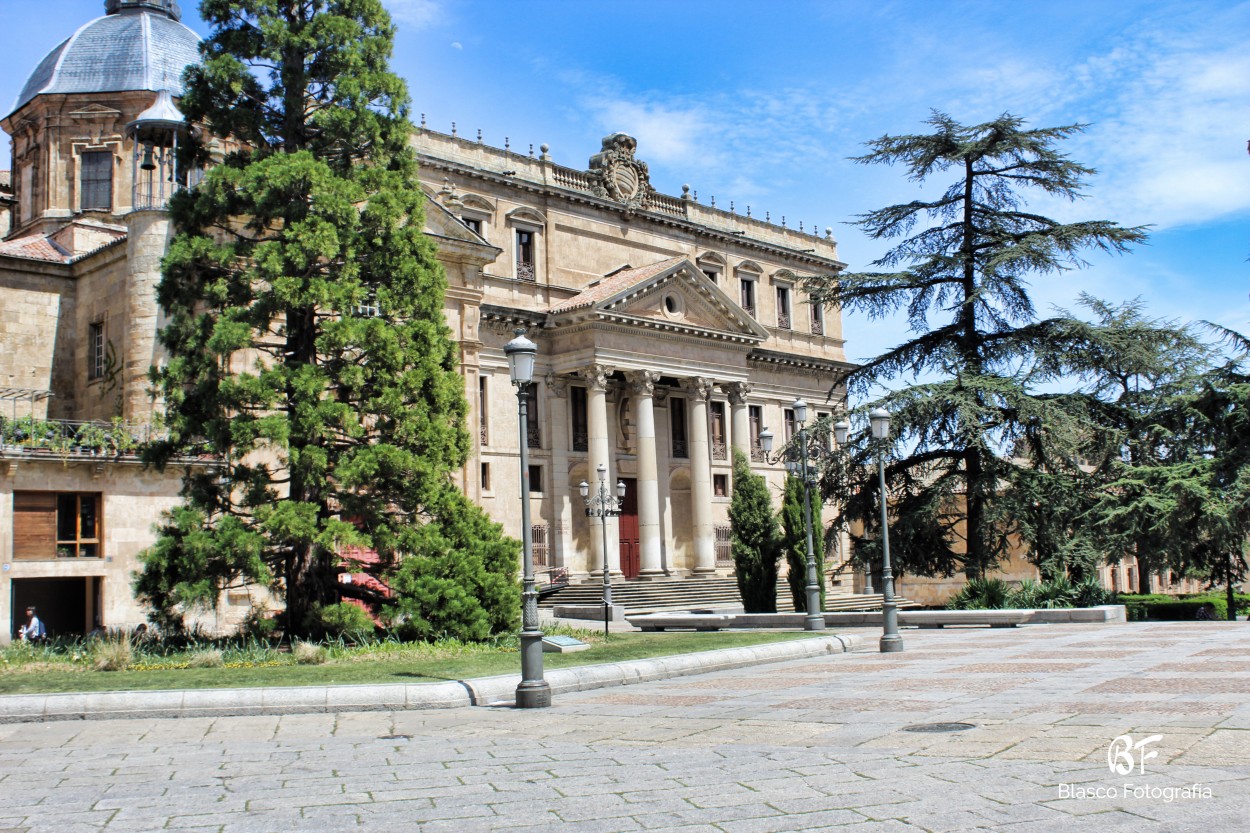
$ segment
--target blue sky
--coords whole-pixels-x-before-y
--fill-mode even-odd
[[[1212,320],[1244,332],[1250,329],[1250,48],[1250,3],[1066,0],[1045,3],[967,2],[837,2],[705,0],[385,0],[400,26],[393,66],[409,82],[414,121],[424,115],[431,128],[474,136],[522,150],[547,142],[557,163],[582,168],[607,132],[631,132],[659,190],[676,195],[687,182],[701,198],[796,224],[831,226],[850,269],[867,268],[886,246],[864,238],[850,222],[859,212],[939,191],[944,182],[921,188],[890,168],[849,162],[871,137],[920,131],[931,107],[971,124],[1011,111],[1038,127],[1086,121],[1090,129],[1064,146],[1071,158],[1099,169],[1078,204],[1031,201],[1031,208],[1064,219],[1105,219],[1153,226],[1151,243],[1122,258],[1091,256],[1088,270],[1034,279],[1038,307],[1070,306],[1080,290],[1117,302],[1140,296],[1157,317]],[[0,0],[0,100],[7,110],[25,77],[45,53],[82,23],[102,13],[102,0],[60,0],[43,4]],[[845,320],[848,358],[866,358],[904,339],[905,321]],[[193,0],[186,0],[183,20],[203,33]]]

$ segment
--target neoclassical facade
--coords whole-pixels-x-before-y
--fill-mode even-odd
[[[828,397],[830,377],[845,364],[839,316],[804,303],[800,277],[842,269],[833,238],[702,203],[684,186],[679,197],[657,192],[634,139],[618,132],[586,152],[586,165],[558,165],[548,151],[519,153],[421,126],[412,137],[427,194],[426,223],[449,279],[444,311],[458,340],[475,445],[459,484],[513,535],[520,535],[520,441],[527,444],[533,529],[539,562],[585,580],[606,568],[627,580],[729,574],[727,526],[732,449],[741,449],[780,492],[784,471],[763,461],[757,437],[765,426],[781,438],[794,428],[788,404],[802,396],[819,415],[842,406]],[[196,172],[176,170],[170,148],[180,130],[175,106],[182,67],[197,59],[198,37],[182,23],[174,0],[105,0],[105,15],[80,27],[38,65],[1,126],[11,138],[14,171],[0,178],[0,505],[0,638],[11,638],[30,603],[54,633],[72,634],[144,621],[129,584],[162,512],[177,503],[181,475],[194,459],[159,474],[140,465],[134,445],[159,427],[159,410],[148,392],[147,369],[163,360],[156,335],[163,321],[154,294],[172,228],[163,205],[175,188],[193,186]],[[538,374],[522,429],[502,347],[520,327],[539,345]],[[586,517],[578,484],[597,488],[601,465],[610,488],[625,484],[622,512],[603,528]],[[224,628],[249,613],[259,594],[232,587],[201,623]]]
[[[539,155],[522,154],[422,128],[413,137],[430,197],[426,224],[439,241],[451,283],[446,314],[460,338],[462,365],[479,440],[476,457],[464,474],[464,489],[514,533],[519,534],[519,431],[516,403],[502,347],[520,327],[539,345],[538,370],[526,428],[534,534],[541,563],[567,569],[574,581],[607,567],[627,579],[727,573],[727,522],[733,448],[749,455],[780,491],[784,470],[764,462],[757,436],[767,426],[780,438],[795,430],[789,405],[800,396],[821,416],[842,405],[829,400],[829,379],[845,362],[839,316],[804,302],[799,277],[842,269],[833,239],[703,204],[686,187],[679,198],[656,192],[631,136],[614,133],[581,169],[556,164],[545,147]],[[606,467],[609,486],[626,485],[621,517],[608,519],[606,554],[598,518],[587,519],[578,486],[584,480],[596,489],[599,466]]]

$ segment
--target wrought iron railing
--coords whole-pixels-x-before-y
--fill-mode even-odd
[[[778,329],[787,329],[787,330],[791,328],[791,317],[789,312],[778,312]]]
[[[688,458],[688,448],[686,440],[674,438],[672,441],[672,456],[675,458]]]
[[[757,445],[752,445],[751,450],[750,457],[753,462],[767,462],[767,457],[762,447]]]
[[[712,458],[716,460],[728,460],[728,451],[726,442],[722,440],[713,440],[711,444],[712,448]]]
[[[483,447],[488,445],[488,436],[487,427],[484,423],[480,425],[479,435],[480,437],[480,443]]]
[[[824,331],[823,320],[814,317],[811,322],[811,332],[815,335],[823,335]]]
[[[536,273],[534,263],[522,263],[517,263],[516,270],[516,276],[518,281],[536,282]]]
[[[531,449],[541,449],[541,430],[539,426],[531,425],[527,427],[527,447]]]
[[[730,525],[716,525],[715,530],[715,544],[716,566],[733,566],[732,549],[732,529]]]
[[[575,430],[572,435],[572,450],[576,452],[588,452],[588,432],[585,430]]]
[[[136,455],[143,444],[163,438],[165,434],[150,424],[132,423],[116,418],[109,422],[99,421],[49,420],[30,417],[13,419],[0,416],[0,444],[6,451],[47,452],[70,455],[105,456]]]

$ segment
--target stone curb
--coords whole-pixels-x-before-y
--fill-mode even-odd
[[[344,711],[389,711],[511,704],[519,675],[502,676],[438,683],[108,692],[0,696],[0,723],[78,720],[333,713]],[[613,663],[549,670],[544,675],[554,695],[645,682],[850,651],[857,647],[862,638],[842,634],[809,639]]]

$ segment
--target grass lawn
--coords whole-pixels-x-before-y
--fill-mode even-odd
[[[6,662],[0,665],[0,694],[85,692],[123,690],[142,690],[433,682],[518,673],[520,660],[516,647],[470,646],[446,647],[397,643],[382,643],[358,648],[330,649],[330,658],[322,664],[298,664],[291,655],[274,651],[242,661],[232,662],[228,654],[223,667],[173,667],[187,662],[138,660],[139,670],[95,671],[85,655],[74,661],[71,654],[61,661]],[[813,637],[806,632],[615,633],[605,644],[602,635],[579,631],[574,634],[591,645],[590,649],[568,654],[544,653],[544,668],[561,668],[737,647]]]

